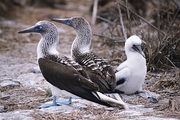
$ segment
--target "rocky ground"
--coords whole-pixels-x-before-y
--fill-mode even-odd
[[[156,93],[155,95],[158,99],[158,103],[152,103],[150,99],[145,95],[141,94],[129,95],[122,95],[122,100],[129,104],[130,108],[129,110],[125,110],[117,108],[110,108],[81,99],[73,99],[72,104],[53,107],[49,108],[39,109],[38,106],[45,102],[51,101],[52,99],[50,88],[50,84],[42,77],[41,73],[34,71],[34,68],[38,66],[36,59],[36,49],[40,36],[36,34],[17,34],[18,31],[33,25],[40,20],[48,20],[52,17],[58,17],[60,18],[76,16],[82,16],[91,22],[91,15],[89,12],[89,5],[92,1],[84,2],[69,3],[61,9],[43,8],[25,7],[17,10],[16,14],[17,17],[13,19],[1,19],[0,24],[0,29],[2,30],[2,34],[0,37],[0,89],[0,120],[27,120],[64,119],[93,119],[100,120],[104,119],[108,120],[113,119],[113,120],[120,119],[163,119],[180,119],[180,93],[178,84],[180,79],[179,76],[179,69],[174,69],[158,73],[147,72],[147,74],[145,83],[143,89]],[[112,60],[117,59],[123,61],[125,57],[118,55],[119,53],[123,54],[123,43],[117,43],[113,46],[108,44],[97,37],[93,36],[92,49],[96,54],[100,55],[110,61],[115,68],[119,63]],[[70,57],[70,49],[72,42],[75,37],[75,31],[67,26],[55,23],[58,27],[60,34],[60,43],[58,46],[58,51]],[[93,33],[99,33],[103,25],[102,23],[97,25],[92,25]],[[61,94],[58,99],[66,98],[69,97],[65,94]]]

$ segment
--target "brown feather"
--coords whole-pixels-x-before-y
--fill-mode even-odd
[[[100,92],[106,93],[109,92],[113,92],[114,89],[116,85],[115,74],[113,68],[109,65],[107,61],[106,61],[100,57],[91,52],[92,53],[81,54],[80,56],[76,57],[75,56],[75,61],[77,61],[86,71],[90,77],[92,81],[98,84],[100,88]]]

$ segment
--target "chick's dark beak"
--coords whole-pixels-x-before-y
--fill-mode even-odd
[[[141,48],[141,45],[133,45],[133,47],[131,47],[145,58],[145,55]]]

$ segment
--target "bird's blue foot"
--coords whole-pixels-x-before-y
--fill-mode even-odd
[[[66,105],[71,104],[72,100],[72,97],[69,97],[69,99],[66,99],[56,100],[56,104],[59,105]]]
[[[43,104],[40,106],[38,107],[41,108],[47,108],[53,106],[57,106],[64,105],[71,104],[72,100],[72,97],[69,97],[68,101],[67,99],[57,100],[55,95],[54,97],[53,95],[53,99],[52,103],[47,104]]]

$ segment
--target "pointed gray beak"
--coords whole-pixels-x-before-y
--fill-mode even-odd
[[[133,45],[133,47],[131,47],[145,58],[145,55],[141,48],[141,45]]]
[[[74,28],[73,23],[72,25],[72,20],[70,18],[64,19],[52,18],[52,22],[53,21],[67,25]]]
[[[41,33],[39,32],[42,30],[41,27],[42,26],[36,25],[33,26],[28,28],[20,31],[17,33],[21,33],[19,34],[24,33],[37,32]]]

